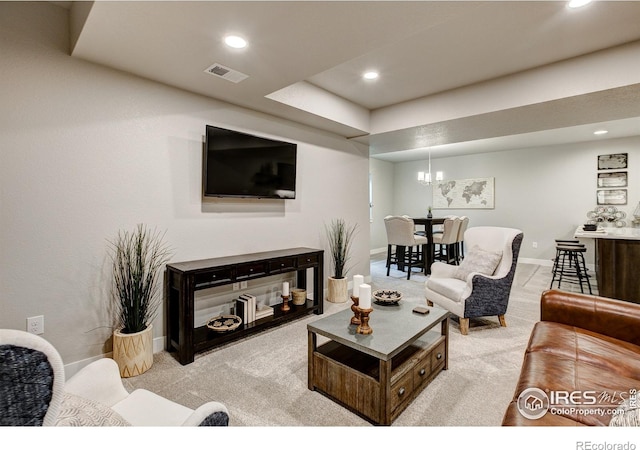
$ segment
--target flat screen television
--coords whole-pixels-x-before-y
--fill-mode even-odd
[[[203,196],[208,197],[234,197],[288,199],[294,199],[296,194],[296,170],[297,144],[270,139],[207,125],[203,161]]]

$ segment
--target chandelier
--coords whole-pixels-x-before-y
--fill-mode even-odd
[[[418,182],[424,185],[432,185],[432,176],[431,165],[430,150],[428,156],[428,172],[422,171],[418,172]],[[443,181],[444,177],[442,171],[437,171],[436,174],[435,181]]]

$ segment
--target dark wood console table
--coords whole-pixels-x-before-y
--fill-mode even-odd
[[[306,315],[312,313],[323,314],[323,250],[308,248],[291,248],[291,249],[168,264],[165,276],[166,320],[167,338],[166,351],[177,351],[177,360],[184,365],[193,362],[195,353],[200,352]],[[194,291],[289,272],[297,272],[297,287],[307,289],[307,269],[313,269],[313,300],[307,300],[306,305],[297,306],[290,303],[291,310],[283,313],[278,305],[273,305],[274,315],[241,326],[237,330],[225,333],[218,333],[205,326],[194,327]]]

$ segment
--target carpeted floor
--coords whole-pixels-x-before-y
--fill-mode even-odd
[[[156,354],[153,367],[143,375],[125,380],[128,389],[145,388],[192,408],[213,400],[224,403],[230,410],[230,426],[371,426],[368,422],[322,395],[307,388],[307,324],[321,317],[313,315],[257,335],[196,356],[194,363],[182,367],[167,351]],[[456,322],[451,322],[449,369],[441,373],[394,422],[393,426],[500,426],[503,413],[513,394],[524,352],[533,324],[538,320],[540,293],[550,285],[550,267],[520,263],[517,270],[506,319],[508,327],[500,327],[496,317],[472,321],[469,334],[462,337]],[[387,288],[400,290],[405,297],[424,298],[425,275],[416,273],[407,282],[405,273],[393,269],[388,278],[382,258],[374,258],[371,265],[372,289]],[[325,315],[349,307],[350,303],[337,304],[325,302]]]

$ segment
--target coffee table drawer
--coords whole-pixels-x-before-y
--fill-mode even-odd
[[[416,366],[413,371],[413,375],[414,385],[417,390],[423,384],[429,382],[432,373],[431,366],[431,353],[428,357],[420,361]]]
[[[444,365],[446,356],[445,351],[445,342],[443,341],[432,351],[431,356],[431,372],[435,371],[440,365]]]
[[[408,372],[395,383],[391,387],[390,398],[391,404],[389,409],[393,412],[397,408],[412,399],[414,386],[413,383],[413,372]]]

